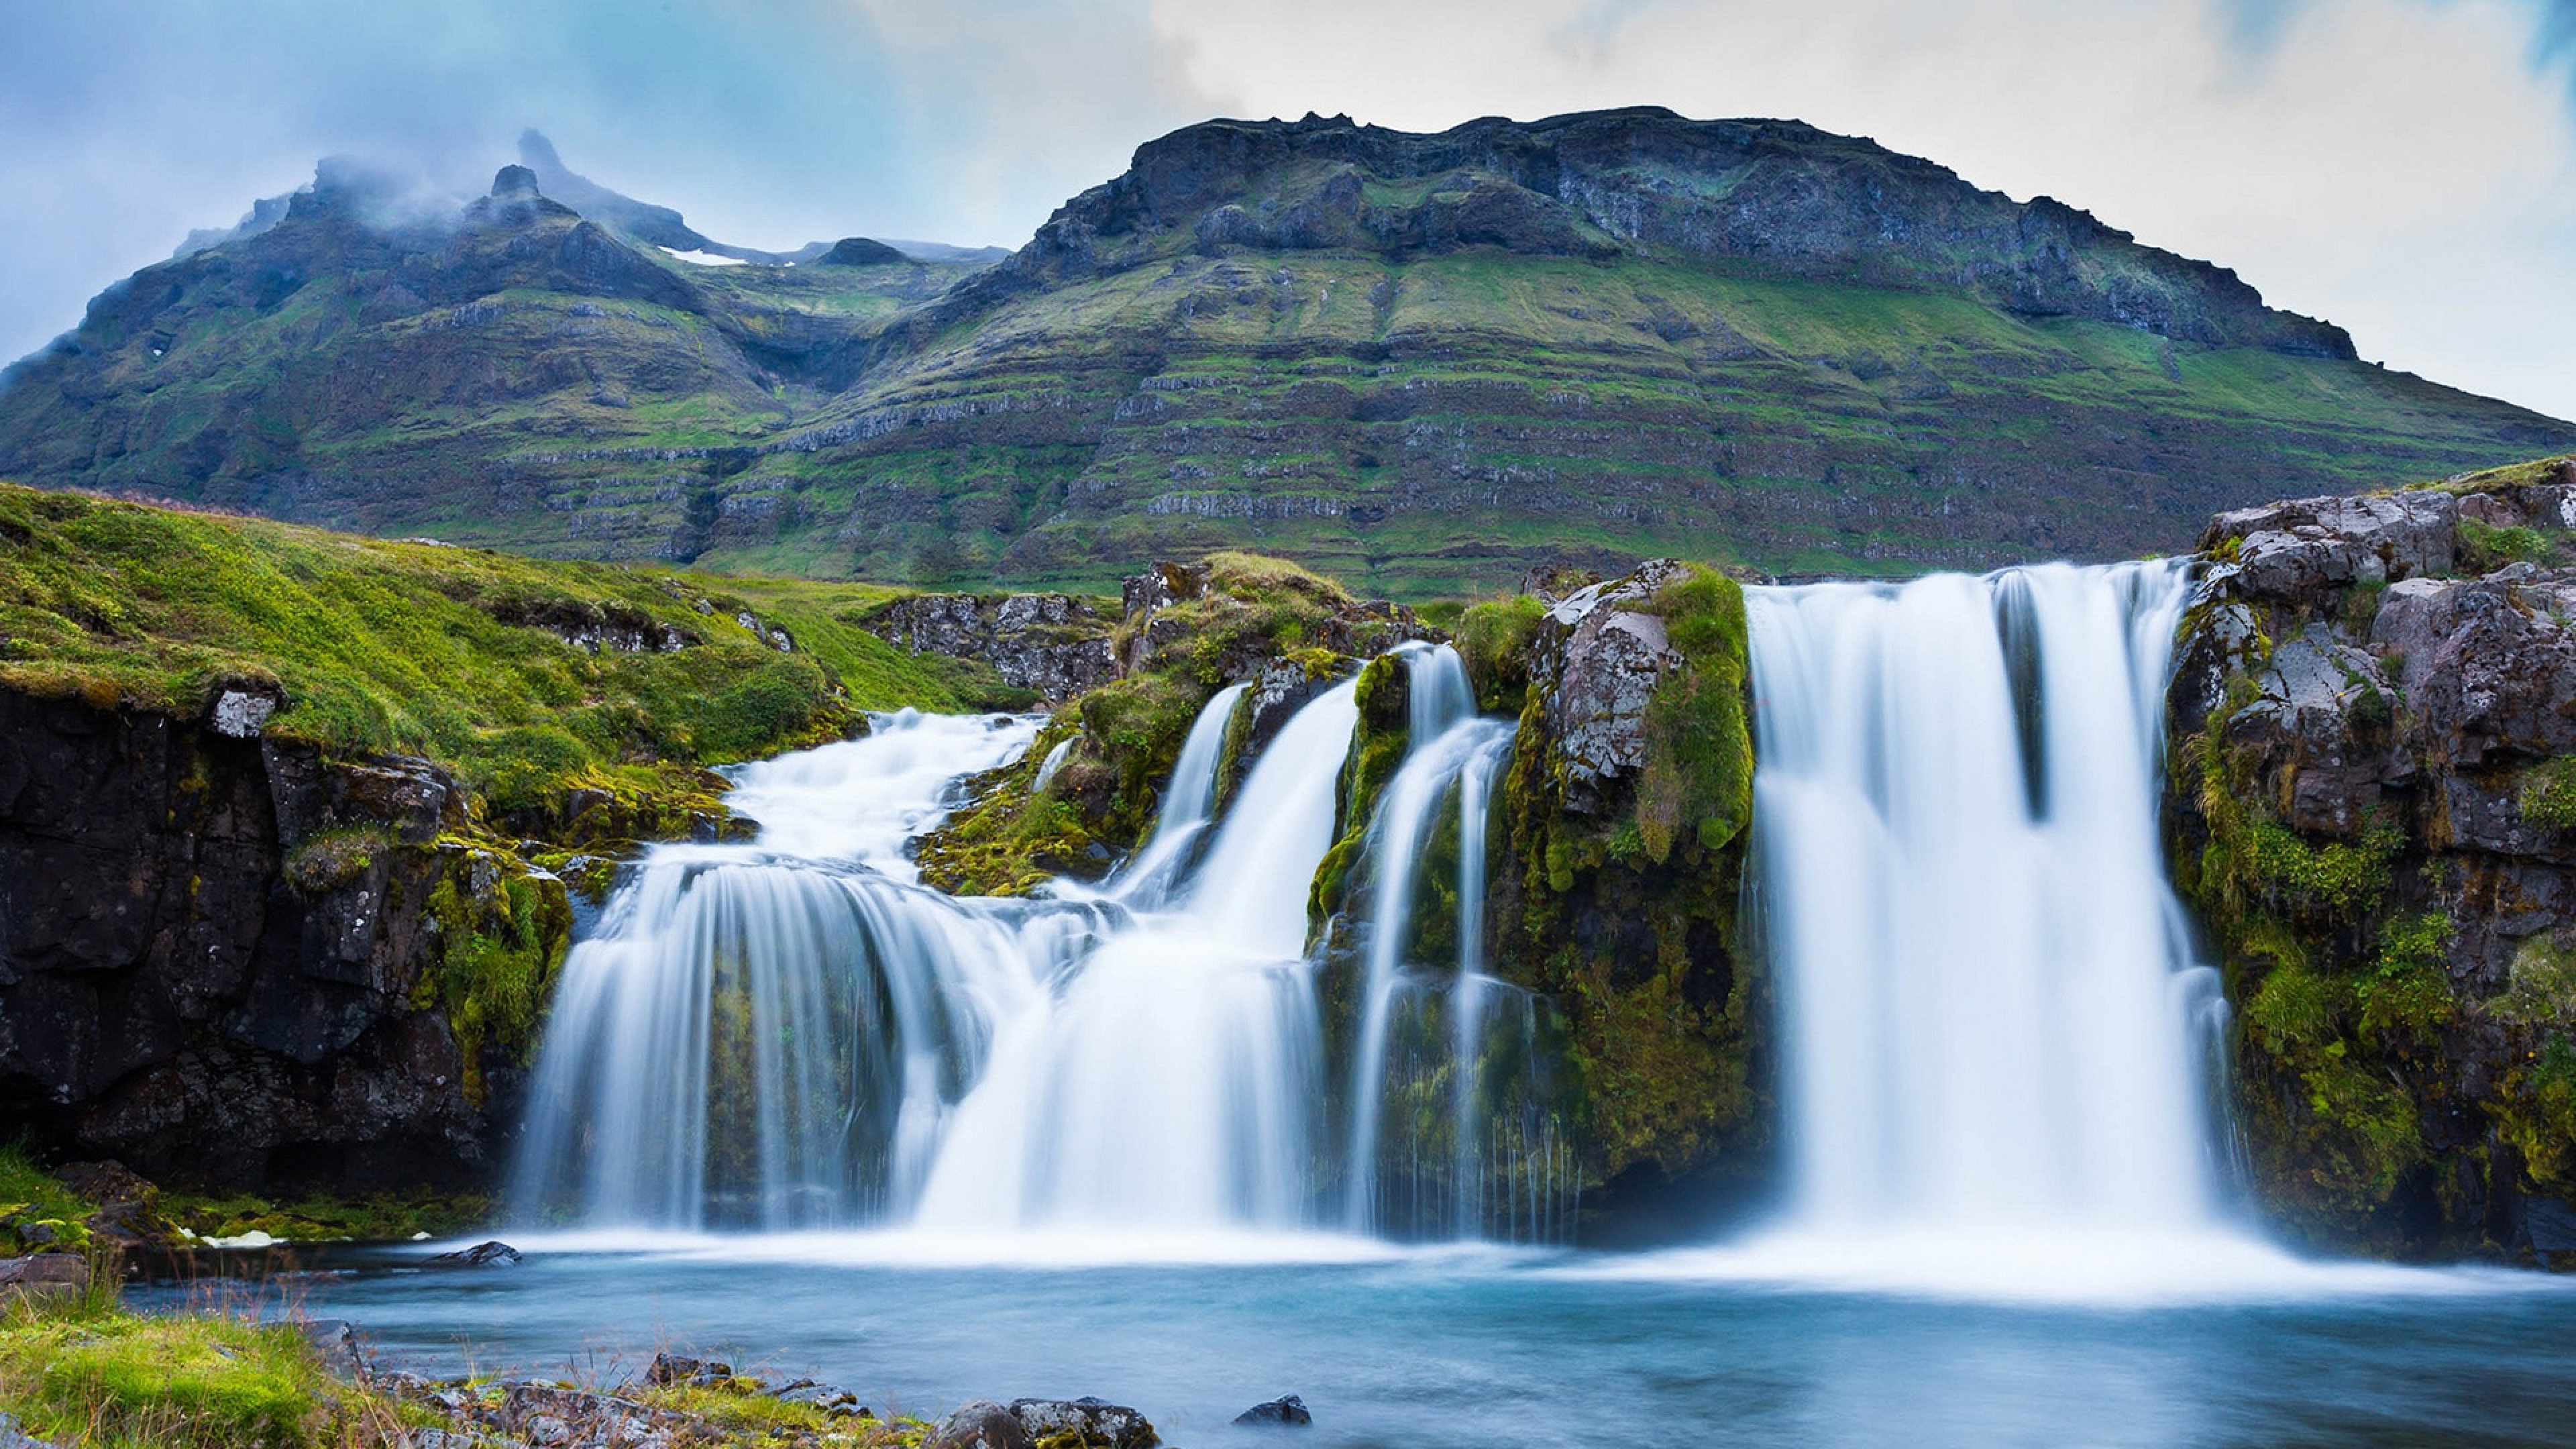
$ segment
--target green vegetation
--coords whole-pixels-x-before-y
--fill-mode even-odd
[[[0,1312],[0,1410],[17,1416],[28,1432],[66,1449],[331,1449],[398,1442],[404,1416],[391,1401],[333,1380],[297,1326],[222,1312],[147,1317],[107,1307],[64,1312],[35,1310],[23,1305]]]
[[[368,540],[288,526],[0,486],[0,687],[199,719],[227,688],[283,697],[265,732],[337,755],[422,754],[452,767],[500,813],[550,812],[575,787],[598,791],[614,804],[600,819],[644,836],[712,806],[711,783],[692,766],[750,758],[843,735],[867,707],[974,707],[1008,697],[986,668],[905,653],[857,629],[852,621],[889,595],[863,586],[708,580],[623,566],[548,563],[456,548]],[[367,854],[363,840],[307,845],[306,879],[322,881]],[[778,649],[769,630],[785,630],[794,652]],[[572,639],[607,639],[595,652]]]
[[[969,782],[974,803],[921,841],[918,853],[925,881],[943,889],[972,894],[1020,894],[1059,874],[1095,877],[1146,838],[1192,722],[1220,687],[1269,667],[1295,670],[1309,686],[1331,680],[1391,641],[1377,616],[1363,615],[1342,585],[1285,560],[1222,551],[1168,574],[1175,598],[1143,620],[1123,623],[1114,643],[1137,663],[1124,677],[1089,691],[1047,725],[1024,759]],[[1219,772],[1221,802],[1238,777],[1251,711],[1237,710]],[[1068,746],[1046,790],[1035,788],[1044,760],[1060,743]]]
[[[2539,530],[2528,526],[2494,526],[2469,517],[2457,522],[2457,566],[2462,573],[2483,574],[2516,562],[2549,563],[2557,552],[2553,540]]]

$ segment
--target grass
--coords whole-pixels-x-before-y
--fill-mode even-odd
[[[531,560],[477,550],[358,538],[315,529],[0,486],[0,687],[195,719],[228,687],[283,694],[267,733],[336,754],[415,753],[451,766],[502,810],[537,804],[572,785],[666,793],[706,787],[673,769],[752,758],[846,734],[868,708],[961,709],[1016,701],[987,668],[903,652],[856,627],[893,592],[860,585],[712,579],[647,568]],[[679,644],[679,648],[590,651],[562,637],[586,629]],[[776,628],[794,640],[789,653],[762,636]]]

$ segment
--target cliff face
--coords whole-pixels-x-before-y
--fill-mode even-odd
[[[2233,1085],[2257,1197],[2280,1219],[2317,1241],[2394,1252],[2576,1253],[2576,828],[2576,570],[2560,566],[2576,516],[2576,466],[2560,459],[2428,490],[2365,498],[2305,500],[2220,516],[2202,541],[2213,562],[2184,628],[2169,704],[2173,744],[2167,809],[2178,882],[2211,925],[2237,1008]]]
[[[54,1152],[119,1159],[150,1175],[205,1185],[350,1193],[488,1183],[543,984],[570,931],[564,886],[499,850],[441,838],[462,820],[456,784],[425,762],[327,763],[308,750],[262,741],[239,709],[198,722],[0,691],[0,1115]]]
[[[2349,336],[2327,323],[2272,310],[2231,271],[2147,247],[2086,213],[2043,196],[2025,204],[1974,187],[1939,165],[1789,120],[1691,121],[1657,107],[1570,114],[1526,124],[1492,117],[1426,136],[1310,115],[1300,122],[1209,121],[1141,146],[1127,173],[1070,201],[1012,260],[963,289],[970,296],[1161,261],[1181,250],[1363,251],[1393,258],[1490,244],[1519,255],[1600,259],[1641,252],[1757,262],[1779,273],[1880,286],[1953,288],[2021,315],[2086,317],[2185,341],[2345,359],[2355,356]]]

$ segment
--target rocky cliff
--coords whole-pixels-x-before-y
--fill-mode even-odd
[[[2184,626],[2168,707],[2173,740],[2167,813],[2178,882],[2209,924],[2236,1009],[2233,1093],[2254,1193],[2271,1215],[2318,1242],[2396,1253],[2576,1253],[2576,626],[2576,573],[2568,546],[2576,515],[2576,464],[2562,458],[2393,495],[2302,500],[2219,516],[2205,535],[2206,579]]]
[[[344,1193],[488,1184],[551,969],[566,945],[572,919],[564,884],[500,845],[465,839],[465,794],[447,773],[417,759],[327,761],[310,748],[266,740],[238,707],[191,720],[0,691],[0,1116],[52,1152],[119,1159],[151,1175],[203,1186]]]

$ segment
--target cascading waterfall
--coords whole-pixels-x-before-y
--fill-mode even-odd
[[[2216,1222],[2218,1195],[2203,1073],[2223,1013],[2214,972],[2196,965],[2161,860],[2156,827],[2161,698],[2171,642],[2189,584],[2181,564],[2152,563],[1929,577],[1900,587],[1842,584],[1747,590],[1757,708],[1756,849],[1762,920],[1782,1002],[1794,1220],[1833,1231],[1895,1226],[2187,1231]]]
[[[1570,1236],[1577,1177],[1550,1104],[1539,1003],[1526,992],[1490,976],[1484,957],[1487,834],[1493,781],[1513,739],[1509,722],[1477,717],[1462,661],[1448,645],[1405,647],[1410,738],[1406,757],[1384,790],[1369,830],[1367,858],[1374,863],[1351,1084],[1346,1217],[1355,1230],[1548,1242]],[[1421,909],[1425,876],[1449,853],[1434,842],[1455,850],[1448,911]],[[1417,959],[1417,938],[1426,925],[1456,937],[1445,974]]]
[[[917,885],[902,844],[935,820],[952,781],[1026,750],[1035,720],[890,716],[867,738],[741,769],[731,803],[763,825],[753,844],[655,847],[567,960],[537,1070],[514,1190],[522,1212],[601,1225],[790,1227],[883,1222],[966,1228],[1052,1224],[1294,1227],[1306,1221],[1321,1035],[1304,948],[1307,886],[1333,834],[1336,782],[1357,716],[1347,683],[1300,708],[1250,770],[1228,822],[1207,839],[1218,749],[1241,688],[1220,692],[1193,727],[1151,848],[1110,887],[1037,900],[955,899]]]
[[[1162,905],[1196,858],[1215,810],[1218,771],[1226,731],[1247,685],[1239,683],[1225,687],[1203,708],[1186,737],[1152,835],[1134,861],[1121,871],[1112,888],[1115,898],[1144,909]]]

